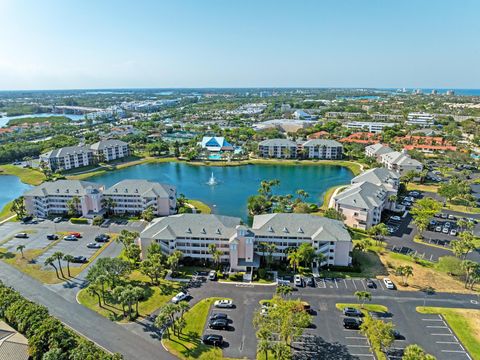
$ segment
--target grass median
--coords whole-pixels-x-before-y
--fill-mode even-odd
[[[459,340],[466,348],[474,360],[480,360],[480,310],[451,308],[431,307],[417,307],[416,311],[422,314],[437,314],[442,315]]]

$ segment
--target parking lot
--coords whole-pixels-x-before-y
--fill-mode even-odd
[[[87,248],[87,244],[94,242],[95,237],[99,234],[105,232],[105,229],[84,225],[74,225],[64,222],[56,224],[50,221],[46,221],[36,224],[23,224],[16,222],[8,222],[0,226],[0,247],[7,249],[9,252],[16,253],[18,245],[25,245],[25,250],[40,249],[48,249],[34,260],[38,263],[43,264],[47,258],[56,252],[60,252],[74,256],[82,256],[88,259],[92,257],[99,249],[95,249]],[[75,241],[67,241],[63,240],[64,234],[70,231],[78,232],[83,236]],[[58,234],[59,240],[55,241],[46,239],[48,234]],[[14,235],[22,232],[27,232],[28,238],[15,238]],[[76,263],[71,263],[70,266],[79,266],[82,264]],[[62,259],[62,266],[66,265]],[[104,247],[107,244],[102,243]]]
[[[319,277],[315,278],[315,282],[316,288],[323,289],[327,288],[332,289],[349,289],[353,291],[353,292],[358,290],[361,291],[367,290],[369,291],[382,290],[386,290],[382,280],[376,279],[371,279],[375,287],[371,288],[367,287],[366,279],[354,278],[345,279],[341,278],[323,278]]]

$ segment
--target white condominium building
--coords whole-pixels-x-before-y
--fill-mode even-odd
[[[370,145],[365,147],[365,153],[367,157],[371,157],[374,158],[378,161],[381,161],[380,160],[381,155],[395,151],[389,147],[389,146],[378,143],[376,144]]]
[[[177,210],[176,205],[176,187],[172,185],[158,183],[145,180],[123,180],[107,189],[103,193],[103,197],[112,199],[114,204],[112,211],[117,214],[138,214],[150,207],[153,207],[155,215],[164,216],[175,214]]]
[[[40,155],[40,162],[46,162],[52,170],[67,170],[81,167],[90,165],[94,162],[93,155],[93,151],[86,147],[78,146],[73,146],[69,147],[65,147],[53,150],[50,151],[44,154]]]
[[[411,171],[418,173],[422,172],[423,168],[423,164],[417,160],[413,159],[404,152],[393,151],[393,152],[386,153],[380,156],[380,160],[383,166],[389,169],[394,171],[401,176],[402,176]]]
[[[343,148],[342,144],[334,140],[317,139],[313,139],[305,142],[302,146],[304,150],[305,156],[311,159],[341,159],[343,155]]]
[[[285,259],[288,254],[287,250],[292,247],[296,247],[305,242],[312,244],[317,253],[322,253],[325,257],[323,264],[346,266],[351,264],[352,241],[350,235],[342,222],[317,216],[305,214],[285,214],[277,213],[255,216],[251,228],[241,224],[240,218],[209,214],[185,214],[170,216],[156,220],[140,234],[139,243],[144,257],[149,246],[153,242],[158,243],[167,255],[177,250],[181,251],[184,257],[203,260],[213,260],[208,248],[209,244],[215,244],[218,250],[222,252],[220,259],[222,263],[229,263],[231,271],[245,271],[249,273],[260,265],[261,243],[272,243],[276,245],[276,249],[271,256],[278,260]]]
[[[129,148],[127,143],[119,140],[103,140],[91,145],[90,148],[99,161],[104,161],[108,162],[117,159],[123,158],[129,156]]]
[[[392,127],[398,124],[394,123],[382,122],[372,122],[352,121],[354,122],[349,122],[344,126],[350,129],[365,130],[369,132],[375,133],[379,133],[383,131],[386,127]]]
[[[84,216],[101,213],[102,208],[101,204],[103,185],[90,182],[75,180],[59,180],[54,182],[46,182],[26,192],[24,195],[26,209],[28,214],[34,216],[42,218],[54,215],[58,215],[67,213],[69,209],[68,203],[75,197],[78,199],[77,211]]]
[[[264,157],[277,158],[297,158],[297,143],[293,141],[286,139],[269,139],[259,142],[259,148],[260,156]]]
[[[434,125],[435,119],[434,115],[427,113],[420,112],[418,113],[410,113],[408,114],[406,124],[409,125],[418,125],[422,127],[428,127]]]

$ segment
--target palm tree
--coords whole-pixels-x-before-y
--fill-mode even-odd
[[[97,296],[98,301],[98,305],[101,309],[102,307],[101,298],[99,292],[99,290],[96,283],[90,283],[86,289],[88,294],[91,296]]]
[[[215,244],[211,243],[210,245],[209,243],[208,250],[209,254],[212,255],[212,258],[217,268],[219,264],[221,256],[223,253],[219,250],[217,249]]]
[[[138,286],[133,288],[133,293],[135,300],[135,307],[136,317],[140,316],[139,315],[139,311],[138,309],[139,305],[139,301],[145,296],[145,291],[142,287],[138,287]]]
[[[269,266],[272,264],[273,260],[273,254],[277,249],[277,245],[274,243],[267,243],[267,245],[266,249],[268,253],[268,262]]]
[[[58,251],[51,256],[58,261],[58,266],[60,270],[61,274],[63,278],[65,277],[63,271],[63,269],[61,263],[62,258],[63,260],[64,254],[62,252]]]
[[[81,203],[81,201],[79,197],[77,196],[73,196],[68,202],[67,200],[68,215],[73,216],[77,215],[79,211],[79,207]]]
[[[263,352],[265,355],[265,360],[268,360],[268,354],[271,349],[272,349],[272,345],[271,344],[268,340],[263,339],[258,342],[257,350],[259,354]]]
[[[300,261],[300,257],[297,251],[295,250],[291,250],[293,251],[290,251],[287,257],[287,258],[289,262],[291,268],[292,266],[294,273],[295,273]]]
[[[306,192],[306,191],[302,189],[298,189],[296,192],[296,193],[302,201],[305,201],[309,196],[308,192]]]
[[[16,250],[21,252],[21,256],[23,260],[24,259],[24,255],[23,251],[26,247],[26,245],[22,244],[21,244],[17,246]]]
[[[44,264],[48,266],[48,265],[52,266],[55,270],[57,278],[60,278],[59,275],[57,267],[55,265],[55,259],[51,256],[46,259],[45,260]]]
[[[66,261],[67,267],[68,276],[71,277],[70,267],[70,263],[74,261],[75,260],[74,256],[67,254],[63,256],[63,260]]]
[[[367,291],[357,291],[353,294],[356,296],[357,296],[358,300],[361,301],[361,306],[363,309],[365,301],[367,300],[371,301],[372,297],[371,293]]]
[[[102,205],[106,210],[107,215],[111,215],[113,211],[113,210],[116,206],[116,203],[114,199],[109,197],[103,197],[101,201]]]
[[[479,269],[480,265],[480,264],[471,260],[463,260],[461,264],[462,269],[465,271],[465,288],[467,288],[470,281],[470,279],[473,273],[474,273]]]
[[[21,196],[20,197],[14,200],[13,201],[11,207],[11,211],[15,213],[16,214],[18,218],[20,218],[24,217],[26,213],[26,209],[25,205],[24,198],[25,197]]]
[[[170,335],[169,328],[171,327],[166,325],[170,322],[170,319],[169,314],[163,311],[163,308],[162,310],[157,316],[154,323],[155,327],[160,328],[164,327],[165,325],[166,334],[167,332],[167,336],[170,340]]]

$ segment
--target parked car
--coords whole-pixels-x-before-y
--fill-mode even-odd
[[[391,215],[390,220],[395,221],[401,221],[401,217],[396,215],[393,216],[392,217]]]
[[[454,215],[450,214],[448,216],[449,221],[450,220],[456,220],[456,217]]]
[[[60,217],[55,217],[53,220],[54,223],[60,223],[63,219]]]
[[[419,197],[420,195],[420,193],[416,191],[410,191],[409,194],[410,196],[415,197]]]
[[[97,243],[88,243],[87,246],[87,248],[98,249],[99,249],[103,246],[101,244]]]
[[[188,298],[188,293],[184,292],[180,292],[172,298],[172,302],[176,304],[179,302],[184,300]]]
[[[366,286],[369,288],[376,288],[376,286],[375,282],[371,279],[367,279],[365,280],[366,282]]]
[[[457,230],[456,229],[452,229],[450,232],[450,235],[453,236],[457,236]]]
[[[443,219],[447,219],[448,217],[449,216],[445,213],[441,213],[440,217]]]
[[[388,278],[384,278],[383,281],[387,289],[395,289],[395,286],[393,282]]]
[[[234,306],[233,301],[229,299],[222,299],[214,302],[214,307],[219,308],[233,308]]]
[[[30,223],[28,222],[32,221],[33,217],[31,216],[25,216],[27,217],[23,217],[21,220],[22,223],[25,224]]]
[[[436,232],[441,232],[442,231],[442,227],[440,226],[436,226],[435,229]]]
[[[57,240],[59,238],[58,235],[54,234],[48,234],[47,237],[48,240]]]
[[[228,315],[224,313],[216,313],[212,315],[209,320],[212,321],[212,320],[223,319],[227,319],[228,321]]]
[[[110,238],[110,236],[106,234],[100,234],[96,236],[95,239],[96,242],[108,242]]]
[[[69,235],[75,236],[76,238],[80,238],[83,236],[78,232],[69,232]]]
[[[445,227],[442,229],[442,233],[447,234],[449,234],[449,227]]]
[[[28,238],[28,234],[24,232],[20,233],[15,234],[14,238],[15,237],[16,238]]]
[[[315,287],[315,285],[314,281],[312,277],[305,277],[304,279],[305,285],[311,287]]]
[[[208,278],[209,280],[213,281],[217,279],[217,274],[215,270],[211,270],[209,273]]]
[[[299,275],[295,275],[294,278],[294,285],[298,287],[303,287],[303,280],[301,276]]]
[[[343,309],[343,314],[347,316],[354,317],[360,317],[363,315],[361,311],[355,308],[351,307],[347,307]]]
[[[203,336],[202,341],[203,343],[207,345],[220,346],[223,344],[223,338],[221,335],[211,334],[207,334]]]
[[[395,340],[403,340],[404,338],[398,330],[394,329],[392,329],[392,332],[391,332]]]
[[[392,226],[387,226],[387,231],[388,229],[389,234],[392,234],[396,232],[397,230],[397,228]]]
[[[343,319],[343,324],[344,328],[348,329],[352,329],[359,330],[362,323],[362,320],[358,318],[347,317]]]
[[[63,238],[66,241],[76,241],[79,239],[76,236],[72,235],[68,235]]]
[[[227,319],[217,319],[213,320],[210,320],[208,324],[209,328],[214,329],[224,330],[228,328],[229,327],[229,323]]]
[[[88,261],[86,257],[84,256],[75,256],[72,261],[74,263],[87,263]]]

